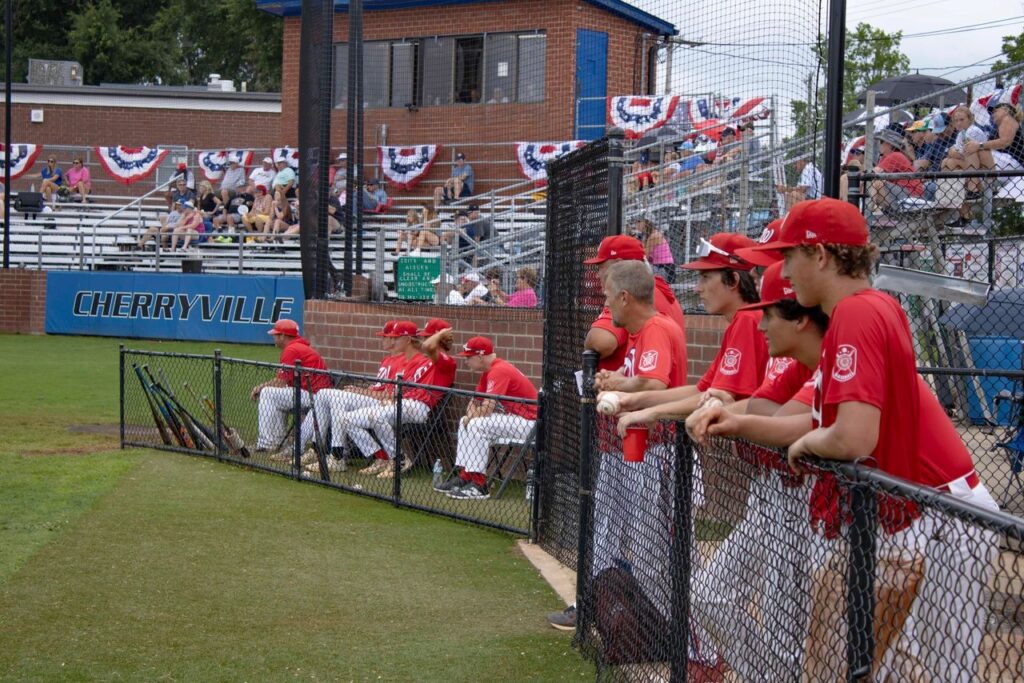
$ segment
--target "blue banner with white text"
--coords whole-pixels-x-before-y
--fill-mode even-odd
[[[45,331],[49,334],[60,334],[253,343],[271,343],[267,330],[279,318],[290,318],[302,325],[304,294],[302,278],[293,277],[97,272],[51,272],[47,276]]]

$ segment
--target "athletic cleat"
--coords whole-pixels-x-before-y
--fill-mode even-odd
[[[377,478],[388,479],[394,478],[394,460],[388,460],[388,467],[377,474]],[[403,474],[407,472],[412,468],[413,464],[407,457],[403,462],[401,470]]]
[[[288,463],[292,462],[294,453],[293,455],[291,448],[282,448],[270,454],[268,459],[274,462]]]
[[[360,474],[369,475],[376,475],[391,464],[391,460],[375,460],[373,463],[359,471]]]
[[[557,629],[569,631],[575,630],[577,621],[576,605],[570,605],[565,610],[558,612],[550,613],[547,618],[551,626]]]
[[[317,462],[317,452],[312,448],[308,448],[302,456],[300,463],[305,466],[312,464]]]
[[[453,473],[448,479],[433,487],[436,492],[446,493],[464,485],[465,481],[456,473]]]
[[[455,499],[466,500],[484,500],[489,498],[489,490],[485,487],[481,487],[472,482],[467,482],[462,486],[452,490],[447,493],[448,497]]]

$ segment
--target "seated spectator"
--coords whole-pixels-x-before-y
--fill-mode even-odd
[[[955,128],[949,124],[948,117],[944,112],[937,112],[927,119],[924,135],[924,142],[913,164],[914,169],[920,171],[939,171],[945,158],[955,141]]]
[[[502,286],[503,271],[500,267],[495,266],[484,272],[482,282],[487,289],[487,294],[470,302],[473,305],[501,305],[497,302],[504,300],[508,295],[503,291]]]
[[[78,194],[82,203],[88,203],[88,196],[91,191],[91,178],[89,170],[84,164],[81,157],[76,157],[65,176],[66,185],[69,189],[71,193]]]
[[[889,180],[872,180],[869,187],[869,194],[875,208],[887,214],[899,213],[899,202],[909,197],[922,197],[924,193],[922,180],[915,178]],[[885,129],[878,133],[880,160],[874,170],[878,173],[913,173],[913,168],[907,156],[901,151],[904,141],[898,133],[889,129]]]
[[[273,183],[276,173],[272,159],[269,156],[262,159],[262,165],[253,169],[249,175],[249,181],[246,190],[247,193],[255,195],[256,187],[261,185],[268,189],[273,187]]]
[[[233,157],[228,161],[228,169],[226,170],[222,179],[219,191],[221,201],[226,204],[240,191],[246,186],[246,180],[245,171],[237,158]]]
[[[222,213],[218,214],[213,218],[212,223],[215,229],[219,231],[226,230],[230,232],[237,232],[238,226],[243,226],[242,215],[251,210],[255,198],[247,193],[243,192],[237,194],[225,205]]]
[[[328,215],[327,219],[328,225],[328,234],[331,235],[341,233],[343,229],[341,221],[343,210],[343,204],[341,200],[337,195],[331,194],[328,198]]]
[[[715,164],[723,164],[733,160],[739,156],[742,146],[737,140],[737,133],[734,128],[727,126],[721,131],[715,159]]]
[[[364,189],[362,193],[363,209],[366,211],[377,211],[388,202],[388,196],[377,179],[372,178],[366,181]]]
[[[981,144],[986,143],[989,137],[988,133],[974,122],[974,116],[969,107],[960,105],[951,113],[950,120],[957,132],[955,140],[942,164],[943,171],[993,169],[995,162],[991,155],[980,150]],[[959,208],[958,215],[944,225],[951,228],[964,228],[970,223],[971,203],[982,197],[982,183],[980,178],[970,178],[965,181],[967,201]]]
[[[438,246],[441,242],[442,238],[440,229],[441,223],[436,211],[428,202],[423,202],[420,217],[420,226],[415,236],[414,241],[410,241],[410,244],[413,248],[410,254],[415,256],[419,256],[423,248]]]
[[[654,186],[655,182],[653,173],[654,165],[651,159],[650,150],[644,150],[640,152],[638,161],[632,165],[631,173],[636,183],[636,187],[637,191],[642,191]]]
[[[343,152],[336,157],[336,164],[331,166],[329,170],[329,174],[328,183],[332,193],[339,196],[346,192],[347,182],[347,154]]]
[[[291,212],[295,222],[284,230],[284,232],[280,234],[280,237],[298,238],[300,231],[301,216],[300,211],[300,201],[297,199],[290,202]]]
[[[923,119],[913,121],[906,129],[904,137],[904,146],[902,150],[910,161],[914,162],[920,155],[926,142],[926,134],[928,130],[928,123]]]
[[[255,196],[252,207],[242,218],[245,230],[256,234],[253,239],[257,242],[264,242],[267,234],[272,228],[273,200],[267,191],[267,187],[263,185],[257,185],[255,189]]]
[[[56,158],[51,156],[47,161],[40,173],[36,177],[42,179],[40,190],[43,195],[46,202],[51,202],[54,194],[64,187],[64,174],[58,166]]]
[[[537,306],[538,302],[535,290],[538,279],[536,270],[530,267],[522,267],[517,272],[515,290],[510,296],[495,297],[492,291],[493,303],[497,305],[505,305],[509,307],[518,307],[533,308]]]
[[[679,153],[674,150],[668,150],[664,155],[660,164],[656,170],[652,172],[656,184],[664,182],[674,177],[677,171],[677,166],[679,159]]]
[[[695,153],[695,147],[692,141],[687,140],[680,144],[679,149],[680,160],[677,165],[676,175],[680,177],[686,177],[700,170],[700,167],[704,165],[704,161],[702,157]]]
[[[486,476],[490,447],[504,439],[521,441],[527,438],[537,422],[537,405],[475,396],[467,407],[465,416],[459,422],[454,470],[448,480],[435,486],[435,490],[456,499],[471,500],[483,500],[489,498]],[[538,395],[536,388],[515,366],[496,356],[491,339],[478,336],[469,339],[458,355],[468,359],[469,369],[481,375],[475,391],[484,394],[536,400]]]
[[[293,227],[298,226],[298,215],[290,201],[284,201],[274,200],[273,205],[273,214],[274,218],[272,232],[276,241],[281,242],[280,236],[286,233]]]
[[[178,227],[184,212],[182,205],[186,200],[178,200],[173,209],[169,213],[160,216],[160,226],[150,226],[140,237],[135,248],[143,250],[151,239],[156,244],[159,235],[159,245],[166,250],[170,246],[169,238],[170,234]]]
[[[443,186],[435,189],[434,203],[436,207],[464,197],[472,196],[474,192],[475,176],[472,166],[466,163],[464,153],[457,153],[451,171],[451,176],[445,182]]]
[[[446,275],[441,275],[431,281],[435,289],[435,294],[434,301],[439,304],[458,305],[464,305],[464,300],[459,290],[455,286],[454,282]]]
[[[739,129],[744,141],[744,145],[746,153],[749,158],[756,158],[761,152],[761,142],[755,131],[755,124],[752,119],[740,125]],[[751,167],[751,172],[755,173],[760,171],[764,163],[763,161],[755,161]]]
[[[659,275],[671,285],[675,280],[676,270],[673,257],[669,243],[664,234],[649,219],[643,218],[638,220],[636,226],[639,233],[639,239],[643,242],[646,257],[655,275]]]
[[[479,275],[471,272],[462,276],[458,291],[453,291],[449,296],[447,303],[457,305],[472,305],[481,302],[488,293],[487,287],[482,283]]]
[[[859,173],[863,171],[864,150],[863,147],[858,147],[851,150],[847,164],[843,166],[839,181],[839,192],[840,198],[844,201],[849,201],[849,173],[854,172]],[[864,186],[863,182],[860,182],[860,193],[863,197]]]
[[[181,218],[172,233],[170,247],[171,251],[177,251],[178,247],[178,239],[182,238],[181,251],[187,250],[192,240],[199,241],[201,235],[205,234],[205,228],[201,213],[190,200],[182,204]]]
[[[288,164],[287,160],[281,159],[276,164],[278,170],[273,181],[273,194],[276,201],[283,202],[296,196],[297,173]]]
[[[816,199],[821,197],[824,183],[822,175],[808,155],[804,155],[793,160],[794,168],[800,174],[796,185],[791,187],[784,185],[776,185],[776,191],[784,195],[786,211],[795,204],[806,199]]]
[[[186,162],[178,163],[174,177],[175,183],[165,194],[165,199],[168,209],[172,210],[176,203],[178,198],[183,194],[181,190],[182,183],[191,195],[188,199],[194,201],[197,188],[195,174],[188,168]]]
[[[408,241],[410,248],[414,241],[419,231],[420,221],[420,213],[413,209],[408,209],[406,216],[406,221],[405,230],[399,230],[394,252],[395,256],[401,255],[403,245]]]
[[[474,241],[478,242],[492,238],[494,233],[493,226],[493,221],[489,218],[484,218],[481,213],[479,205],[475,203],[468,204],[468,220],[463,229]]]
[[[186,201],[190,201],[194,203],[197,197],[196,192],[188,187],[184,178],[180,177],[175,181],[175,186],[172,192],[172,201],[170,205],[171,209],[170,213],[167,217],[167,223],[175,223],[180,216],[173,215],[181,204]]]
[[[1000,103],[990,109],[992,120],[996,128],[997,133],[984,142],[978,143],[973,142],[969,143],[971,150],[976,146],[978,154],[991,152],[994,168],[1001,171],[1014,170],[1019,170],[1024,167],[1024,133],[1021,129],[1021,122],[1024,116],[1019,108],[1010,103]]]
[[[214,232],[213,219],[223,211],[223,207],[219,196],[213,192],[212,186],[209,182],[204,180],[199,183],[199,192],[196,201],[196,205],[209,232]]]

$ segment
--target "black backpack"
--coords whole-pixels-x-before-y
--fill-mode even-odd
[[[632,574],[618,567],[610,567],[599,573],[593,582],[594,612],[596,624],[602,641],[604,662],[610,665],[666,661],[670,651],[668,623],[644,592]]]

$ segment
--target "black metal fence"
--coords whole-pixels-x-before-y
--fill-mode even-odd
[[[599,664],[599,680],[700,681],[897,680],[990,681],[1019,679],[1024,663],[1021,644],[1024,633],[1024,519],[999,512],[983,486],[974,490],[970,501],[899,480],[861,465],[812,460],[800,477],[788,470],[784,452],[739,441],[719,439],[698,447],[688,439],[681,424],[662,423],[651,429],[642,462],[624,462],[624,446],[606,417],[596,416],[591,401],[583,402],[583,433],[591,435],[581,458],[581,546],[577,590],[577,644]],[[995,477],[980,471],[983,485],[992,485]]]
[[[201,455],[295,478],[518,534],[533,535],[536,516],[535,473],[540,467],[536,446],[537,420],[517,415],[516,405],[536,409],[539,402],[367,377],[310,370],[224,357],[165,353],[121,349],[121,446],[141,446]],[[469,402],[496,399],[494,413],[464,422]],[[254,397],[254,388],[273,378],[279,370],[294,371],[290,385],[265,387]],[[483,494],[460,495],[458,491],[468,480],[455,473],[456,466],[473,476]],[[310,394],[307,389],[316,376],[328,377],[331,387]]]

